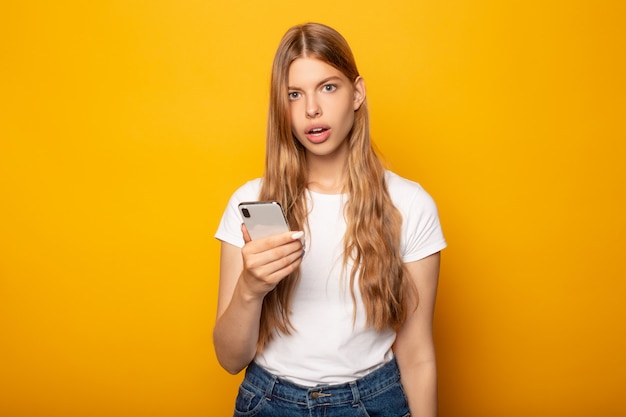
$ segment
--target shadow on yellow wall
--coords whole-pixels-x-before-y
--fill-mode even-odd
[[[239,379],[220,370],[210,345],[217,286],[218,246],[212,237],[229,194],[244,181],[262,174],[269,68],[281,34],[292,24],[313,20],[336,26],[351,43],[368,87],[374,137],[392,169],[423,184],[438,202],[449,246],[444,254],[436,323],[442,416],[615,415],[626,413],[620,394],[626,382],[623,248],[626,229],[624,116],[626,112],[624,2],[527,2],[514,5],[497,1],[353,2],[321,1],[312,8],[284,1],[260,2],[27,2],[5,6],[0,21],[0,357],[0,414],[7,417],[46,416],[229,416]]]

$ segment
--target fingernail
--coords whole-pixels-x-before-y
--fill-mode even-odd
[[[304,236],[304,232],[303,231],[299,231],[291,235],[293,240],[299,239]]]

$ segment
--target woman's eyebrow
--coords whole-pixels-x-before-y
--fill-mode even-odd
[[[321,81],[317,83],[316,88],[328,83],[328,82],[335,81],[339,81],[343,80],[338,76],[334,75],[325,78],[321,80]],[[295,86],[288,86],[289,91],[290,90],[300,90],[300,88]]]
[[[328,82],[335,81],[341,81],[341,78],[338,76],[331,76],[324,79],[318,83],[318,87],[328,83]]]

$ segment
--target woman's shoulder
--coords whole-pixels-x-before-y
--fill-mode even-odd
[[[401,210],[417,204],[419,206],[430,205],[434,203],[431,196],[428,193],[418,182],[403,177],[391,171],[386,171],[385,177],[388,191],[392,200],[397,207]]]
[[[249,201],[253,201],[257,200],[260,193],[262,182],[262,178],[256,178],[246,182],[237,189],[233,194],[233,198],[240,202]]]
[[[419,183],[399,176],[389,171],[386,176],[387,186],[393,203],[400,212],[403,218],[403,234],[401,248],[404,262],[411,262],[421,259],[446,247],[446,243],[442,231],[436,203],[430,195]]]
[[[261,185],[261,178],[247,181],[242,185],[232,194],[224,211],[217,231],[215,237],[220,240],[231,244],[240,247],[244,245],[243,238],[241,234],[241,217],[237,207],[240,202],[254,201],[258,200],[259,193]]]
[[[409,194],[413,195],[417,193],[425,192],[424,188],[417,182],[401,176],[393,172],[388,170],[385,174],[385,178],[388,190],[392,196],[395,194],[400,195],[404,195]]]

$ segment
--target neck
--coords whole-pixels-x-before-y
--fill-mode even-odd
[[[342,150],[331,155],[315,155],[307,153],[308,180],[307,187],[312,191],[325,194],[339,194],[343,192],[345,183],[346,167],[348,159],[348,147],[344,146]]]

